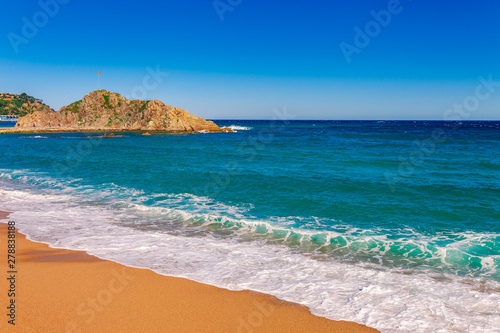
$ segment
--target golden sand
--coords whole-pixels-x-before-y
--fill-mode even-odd
[[[15,298],[16,312],[15,327],[8,323],[7,309],[10,299],[7,295],[10,283],[5,277],[7,266],[7,225],[3,222],[0,226],[0,256],[2,276],[0,288],[2,315],[0,325],[0,332],[169,332],[235,332],[239,333],[272,332],[378,332],[373,329],[351,322],[330,320],[312,315],[306,307],[280,300],[272,296],[249,291],[231,291],[181,278],[163,276],[146,269],[132,268],[113,262],[99,259],[84,252],[50,248],[48,245],[27,240],[24,235],[16,232],[16,261]],[[0,211],[0,219],[6,219],[8,215]]]

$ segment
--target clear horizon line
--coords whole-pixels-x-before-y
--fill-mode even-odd
[[[233,119],[225,118],[205,118],[206,120],[215,121],[219,120],[220,121],[288,121],[286,122],[295,121],[425,121],[448,122],[452,123],[455,122],[464,122],[485,121],[498,122],[500,119],[475,119],[453,120],[431,119],[292,119],[288,120],[268,119],[236,119],[238,118]]]

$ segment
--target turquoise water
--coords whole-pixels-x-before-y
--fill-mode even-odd
[[[500,122],[464,122],[258,121],[215,121],[222,126],[233,126],[237,133],[178,135],[157,134],[149,137],[127,132],[123,138],[104,138],[82,133],[1,135],[0,184],[2,207],[16,212],[13,216],[31,237],[55,245],[90,250],[101,256],[136,266],[147,267],[166,274],[182,276],[233,289],[249,288],[277,294],[291,300],[296,286],[304,283],[308,295],[294,300],[305,304],[318,314],[337,319],[329,308],[341,305],[326,302],[336,298],[324,296],[324,289],[312,290],[308,283],[321,284],[315,280],[327,281],[329,268],[360,269],[375,285],[380,284],[372,274],[391,274],[382,278],[408,279],[409,285],[433,279],[435,286],[446,282],[451,294],[436,296],[448,299],[461,288],[481,288],[486,300],[500,295]],[[496,325],[499,313],[457,315],[467,331]],[[373,316],[357,317],[354,307],[341,318],[366,323],[386,331],[383,316],[374,307]],[[251,275],[274,266],[283,279],[279,282],[267,282]],[[103,243],[78,223],[94,226],[107,235],[114,233],[113,245]],[[306,263],[318,266],[317,271],[301,270],[302,277],[286,281]],[[199,249],[174,265],[165,258],[181,258],[192,245]],[[201,264],[214,259],[201,273],[189,265],[189,258]],[[361,290],[353,284],[351,298],[370,283],[360,279]],[[206,272],[222,261],[224,273]],[[164,243],[162,237],[181,242],[178,247]],[[363,307],[367,307],[373,295],[364,297]],[[124,250],[130,250],[131,242],[137,247],[125,257]],[[134,256],[138,251],[144,254],[142,261]],[[450,315],[445,319],[456,324],[456,318]],[[286,257],[289,263],[276,263]],[[203,251],[213,253],[205,259]],[[243,257],[254,265],[242,263]]]

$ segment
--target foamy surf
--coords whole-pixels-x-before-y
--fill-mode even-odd
[[[25,170],[0,173],[0,179],[13,179],[18,183],[45,187],[49,193],[70,194],[73,201],[91,202],[108,207],[113,210],[126,212],[136,228],[159,228],[163,231],[188,234],[195,230],[198,235],[209,235],[226,238],[231,237],[239,241],[255,241],[286,246],[302,252],[317,256],[333,257],[346,262],[363,262],[384,267],[388,266],[400,269],[413,269],[417,266],[425,267],[428,271],[438,273],[445,271],[463,276],[476,277],[490,277],[500,281],[500,247],[497,242],[500,235],[494,233],[480,232],[442,232],[431,234],[424,234],[408,228],[388,230],[384,229],[361,229],[341,222],[310,217],[269,217],[265,219],[255,218],[251,213],[252,205],[241,205],[237,207],[221,203],[207,197],[201,197],[191,194],[168,194],[164,193],[147,195],[144,191],[122,187],[111,183],[98,186],[91,186],[80,184],[79,180],[69,179],[64,183],[60,183],[54,178]],[[310,227],[292,227],[299,221]]]
[[[229,125],[231,126],[227,126],[234,132],[243,131],[247,131],[253,129],[252,127],[248,127],[236,125]]]
[[[237,207],[220,204],[208,198],[185,195],[159,194],[147,197],[143,191],[108,184],[98,189],[80,184],[77,179],[62,183],[43,175],[25,171],[13,174],[4,171],[0,185],[0,201],[4,209],[16,212],[12,216],[21,230],[31,239],[48,243],[53,246],[87,251],[102,258],[116,261],[130,266],[148,268],[165,275],[178,276],[234,290],[249,289],[272,294],[283,299],[307,305],[315,314],[337,320],[351,320],[374,327],[384,332],[418,332],[441,331],[472,332],[494,332],[500,324],[500,284],[493,280],[473,280],[453,274],[437,274],[432,271],[390,268],[371,263],[347,263],[313,252],[302,252],[284,242],[271,242],[265,238],[253,237],[243,240],[242,236],[251,234],[245,220],[251,207]],[[244,223],[239,229],[229,226],[225,231],[246,230],[237,237],[232,234],[213,232],[211,225],[228,221]],[[153,207],[144,204],[145,198],[164,205]],[[257,221],[253,234],[259,234]],[[265,227],[277,227],[269,221]]]

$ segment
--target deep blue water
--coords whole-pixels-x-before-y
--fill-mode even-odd
[[[221,126],[233,126],[237,133],[142,136],[136,133],[126,133],[124,137],[103,139],[80,133],[56,134],[24,134],[0,135],[0,189],[46,196],[71,196],[71,210],[79,207],[104,208],[103,213],[121,217],[112,223],[145,233],[161,233],[194,239],[210,238],[216,242],[235,242],[243,244],[258,244],[261,248],[280,249],[315,260],[361,266],[376,270],[400,270],[407,273],[476,279],[480,281],[500,281],[500,122],[378,121],[229,121],[215,121]],[[31,226],[26,230],[59,245],[70,246],[78,237],[78,230],[69,230],[66,242],[42,228]],[[4,194],[5,208],[20,209],[20,201],[8,200]],[[80,217],[75,213],[67,225]],[[66,224],[60,219],[58,227]]]
[[[5,128],[14,127],[17,121],[0,121],[0,128]]]

